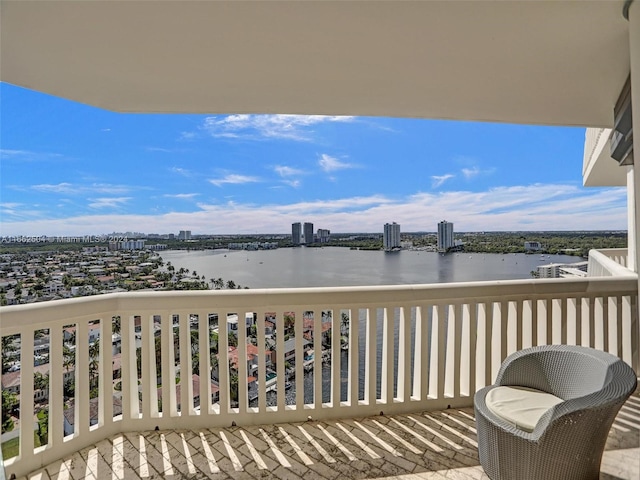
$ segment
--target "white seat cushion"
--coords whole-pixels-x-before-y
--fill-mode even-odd
[[[519,428],[528,432],[532,432],[539,420],[549,409],[563,401],[562,399],[551,394],[541,391],[525,387],[513,386],[499,386],[489,391],[485,399],[486,404],[490,411],[499,417]]]

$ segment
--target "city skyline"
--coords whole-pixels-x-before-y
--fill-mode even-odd
[[[394,218],[407,231],[431,231],[443,216],[467,231],[627,230],[626,188],[583,188],[581,182],[584,128],[542,127],[465,122],[387,118],[274,115],[184,115],[118,114],[5,84],[0,84],[2,98],[0,236],[62,236],[98,234],[115,231],[176,232],[188,227],[193,234],[277,234],[286,232],[299,217],[336,232],[378,232],[388,218]]]

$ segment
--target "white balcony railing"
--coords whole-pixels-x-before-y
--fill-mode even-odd
[[[471,406],[475,390],[492,382],[503,359],[513,351],[537,344],[562,343],[587,345],[614,353],[638,370],[637,280],[629,277],[503,281],[428,285],[192,292],[168,292],[122,293],[1,308],[2,336],[19,335],[21,345],[20,430],[20,455],[4,461],[7,474],[20,476],[120,432],[160,429],[208,428],[247,424],[261,424],[347,417]],[[227,314],[236,313],[241,318],[250,311],[256,314],[258,359],[266,358],[265,317],[275,317],[275,368],[277,375],[276,405],[269,406],[265,382],[259,382],[256,406],[249,406],[248,382],[238,381],[238,405],[232,408],[230,381],[236,373],[229,369]],[[49,335],[49,435],[45,447],[34,448],[33,422],[28,421],[34,409],[34,338]],[[65,437],[62,420],[65,404],[63,377],[65,371],[64,328],[75,326],[75,404],[73,433]],[[219,399],[212,401],[209,381],[205,381],[212,369],[210,354],[200,355],[194,366],[189,351],[210,352],[214,312],[217,316],[219,378]],[[114,390],[112,336],[115,324],[121,328],[121,390]],[[284,364],[285,318],[294,315],[295,366]],[[90,378],[90,364],[96,365],[88,335],[97,329],[101,345],[98,355],[97,380]],[[305,329],[314,351],[311,376],[303,367]],[[195,366],[202,375],[198,392],[190,381],[179,382],[181,405],[176,394],[176,377],[190,378]],[[238,329],[238,359],[246,358],[247,331]],[[91,389],[97,389],[97,424],[90,425]],[[237,361],[237,378],[247,378],[247,361]],[[292,389],[285,389],[285,367],[293,367]],[[114,415],[114,395],[121,395],[122,414]],[[331,343],[323,352],[322,335],[312,334],[324,330]],[[258,378],[266,378],[265,364],[258,361]],[[323,356],[331,359],[322,378]],[[140,331],[136,337],[136,318],[140,318]],[[177,336],[172,324],[178,315]],[[199,407],[192,400],[199,396]]]
[[[593,277],[610,276],[627,276],[635,274],[628,264],[628,249],[601,249],[599,250],[592,250],[589,252],[588,275]]]

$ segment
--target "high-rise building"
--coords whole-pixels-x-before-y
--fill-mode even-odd
[[[330,238],[330,230],[326,229],[318,229],[317,232],[317,239],[319,243],[325,243],[329,242]]]
[[[391,224],[387,223],[384,226],[383,242],[383,246],[385,251],[390,251],[400,248],[400,225],[395,222]]]
[[[314,243],[314,227],[313,223],[305,222],[303,226],[304,243],[309,244]]]
[[[178,235],[178,239],[186,241],[187,240],[191,240],[191,231],[180,231]]]
[[[455,245],[454,238],[453,223],[444,220],[438,223],[437,246],[438,252],[446,252],[451,249]]]
[[[302,242],[302,226],[300,222],[297,222],[292,224],[292,244],[295,245],[300,245]]]

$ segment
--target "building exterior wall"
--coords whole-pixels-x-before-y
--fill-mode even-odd
[[[319,243],[325,243],[329,242],[330,238],[330,230],[326,229],[318,229],[317,232],[317,238]]]
[[[442,220],[438,225],[437,244],[437,248],[439,252],[445,252],[454,247],[454,238],[453,223]]]
[[[292,224],[292,241],[293,245],[300,245],[302,242],[302,227],[300,222],[297,222]]]
[[[305,222],[303,226],[303,230],[304,242],[305,244],[309,244],[314,243],[314,227],[313,223]]]
[[[385,251],[390,251],[394,249],[400,248],[400,225],[395,222],[391,224],[388,223],[384,225],[383,242],[383,247]]]

